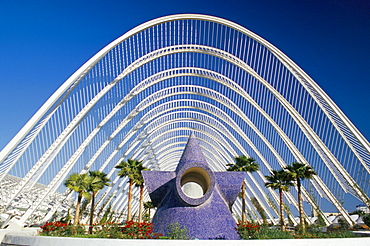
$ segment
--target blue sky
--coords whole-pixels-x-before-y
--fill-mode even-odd
[[[349,1],[345,0],[320,0],[302,1],[292,0],[278,1],[274,0],[244,1],[223,0],[187,1],[115,1],[111,0],[99,1],[51,1],[1,0],[0,5],[0,148],[1,150],[55,90],[76,70],[93,55],[106,45],[132,28],[144,22],[164,15],[180,13],[199,13],[213,15],[228,19],[242,25],[266,39],[279,48],[301,67],[322,87],[366,137],[370,140],[370,116],[368,107],[370,106],[370,1],[364,0]]]
[[[112,0],[98,1],[52,1],[0,0],[0,151],[4,147],[47,99],[68,77],[92,56],[109,43],[129,30],[146,21],[165,15],[181,13],[198,13],[218,16],[240,24],[266,39],[285,53],[313,78],[337,104],[366,138],[370,139],[370,13],[370,0],[312,0],[308,1],[294,0],[253,0],[237,1],[233,0],[141,1],[116,1]]]

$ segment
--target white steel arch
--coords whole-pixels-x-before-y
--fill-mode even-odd
[[[124,210],[127,200],[125,196],[126,179],[118,180],[114,165],[127,158],[143,159],[146,166],[158,169],[175,165],[191,130],[195,132],[211,165],[216,169],[221,169],[237,155],[244,154],[254,157],[261,165],[261,170],[255,174],[248,174],[245,181],[251,188],[249,196],[255,196],[273,220],[274,206],[269,209],[268,193],[277,201],[276,192],[264,187],[265,177],[273,169],[279,169],[295,161],[303,162],[313,166],[319,175],[312,180],[303,182],[305,199],[315,210],[319,210],[318,203],[324,198],[342,213],[347,222],[354,224],[341,202],[345,193],[349,193],[370,207],[369,193],[370,165],[370,144],[318,85],[297,65],[270,43],[240,25],[221,18],[204,15],[181,14],[162,17],[142,24],[123,35],[97,53],[70,77],[45,103],[0,154],[1,212],[14,210],[19,201],[28,208],[26,213],[19,211],[20,216],[16,217],[23,224],[49,219],[57,209],[65,209],[66,203],[73,195],[63,185],[63,180],[73,172],[83,173],[92,170],[104,171],[114,180],[113,184],[99,193],[97,199],[102,211],[110,204],[117,209],[115,217],[119,217]],[[285,195],[285,201],[295,208],[294,189]],[[50,211],[44,216],[40,215],[45,208]],[[236,211],[240,213],[238,202]]]

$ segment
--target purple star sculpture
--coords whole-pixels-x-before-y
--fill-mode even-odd
[[[154,232],[166,235],[169,225],[173,223],[177,223],[187,228],[190,237],[201,239],[240,239],[235,229],[236,223],[231,214],[230,209],[239,193],[244,176],[244,172],[213,172],[210,168],[201,150],[197,140],[193,133],[190,136],[179,163],[175,171],[143,171],[143,175],[146,186],[151,199],[157,210],[153,218]]]

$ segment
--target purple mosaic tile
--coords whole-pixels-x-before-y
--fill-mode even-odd
[[[244,172],[213,172],[210,168],[203,154],[196,138],[192,132],[175,172],[161,171],[144,171],[143,174],[147,189],[153,203],[158,208],[153,218],[154,231],[166,235],[168,226],[172,223],[178,223],[182,226],[185,226],[189,232],[190,237],[200,239],[227,239],[231,240],[240,239],[235,230],[236,224],[229,209],[235,201],[240,190],[244,175]],[[200,183],[205,187],[203,196],[197,198],[193,198],[184,193],[180,186],[188,176],[192,179],[201,180]]]

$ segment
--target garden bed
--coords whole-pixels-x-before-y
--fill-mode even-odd
[[[117,246],[170,246],[174,245],[174,240],[148,239],[144,240],[136,239],[120,239],[86,238],[55,237],[37,236],[26,236],[19,233],[10,233],[5,236],[1,245],[18,245],[22,246],[26,245],[33,246],[51,246],[49,245],[58,246],[98,246],[102,245]],[[243,240],[227,240],[227,246],[245,246],[246,242],[250,246],[269,246],[273,243],[274,246],[284,245],[285,246],[306,246],[310,245],[331,246],[347,246],[370,245],[370,238],[332,238],[328,239],[281,239],[259,240],[250,240],[247,242]],[[192,240],[190,243],[189,240],[176,240],[176,245],[181,246],[187,246],[190,244],[196,246],[224,246],[226,241],[220,240]]]

